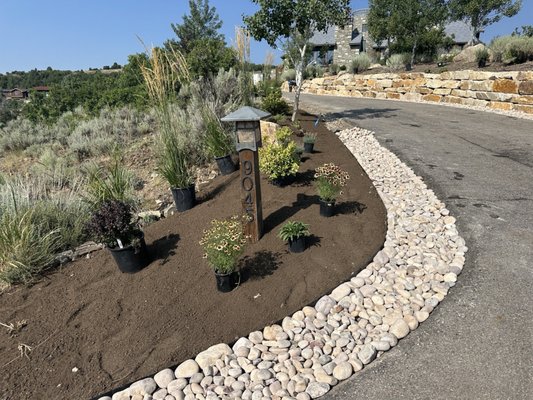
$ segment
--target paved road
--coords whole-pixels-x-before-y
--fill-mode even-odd
[[[459,108],[400,102],[303,95],[303,108],[317,109],[346,118],[354,125],[375,131],[379,141],[415,170],[447,205],[458,221],[458,226],[470,249],[463,272],[454,288],[425,322],[394,348],[350,380],[337,386],[323,399],[376,399],[533,399],[533,121]]]

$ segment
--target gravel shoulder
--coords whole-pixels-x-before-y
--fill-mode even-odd
[[[533,187],[531,183],[533,163],[533,123],[528,120],[471,110],[412,103],[302,95],[303,108],[313,112],[318,110],[332,117],[344,119],[343,127],[358,126],[374,131],[377,139],[415,170],[447,205],[458,220],[459,232],[465,239],[469,248],[464,271],[456,287],[425,323],[391,351],[364,370],[356,379],[340,385],[327,395],[325,399],[346,399],[355,396],[367,399],[523,399],[533,397],[533,320],[532,280],[533,232]]]

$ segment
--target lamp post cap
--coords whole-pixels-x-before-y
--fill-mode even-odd
[[[250,106],[245,106],[222,118],[221,121],[226,122],[249,121],[258,121],[271,115],[270,113],[266,112]]]

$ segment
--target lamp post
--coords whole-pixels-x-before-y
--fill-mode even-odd
[[[258,149],[262,144],[260,124],[260,120],[271,115],[261,110],[251,107],[245,106],[221,119],[223,122],[235,122],[235,133],[236,147],[239,154],[240,166],[241,201],[243,213],[249,218],[244,227],[244,233],[249,236],[252,243],[258,242],[262,235],[263,231],[263,220],[258,155]]]

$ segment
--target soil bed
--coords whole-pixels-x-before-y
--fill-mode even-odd
[[[7,323],[26,320],[28,325],[12,336],[0,326],[0,399],[87,399],[177,364],[216,343],[232,342],[241,336],[275,322],[311,303],[366,266],[383,244],[386,231],[386,211],[370,180],[340,140],[320,123],[315,129],[314,116],[302,115],[302,129],[318,133],[315,153],[307,156],[294,183],[282,189],[262,180],[263,212],[266,233],[259,243],[248,247],[241,264],[242,285],[228,295],[216,292],[214,274],[202,257],[202,250],[198,243],[204,230],[212,219],[229,216],[240,211],[239,172],[213,180],[200,194],[201,203],[188,212],[173,216],[149,226],[145,233],[153,262],[135,275],[122,275],[107,251],[98,251],[89,259],[80,260],[48,275],[32,287],[17,287],[0,294],[0,322]],[[349,172],[351,178],[338,205],[337,215],[331,218],[320,217],[318,200],[312,181],[314,168],[326,162],[334,162]],[[312,244],[304,253],[289,254],[286,246],[277,236],[280,227],[288,218],[310,224]],[[18,349],[19,343],[32,347],[25,358]]]

